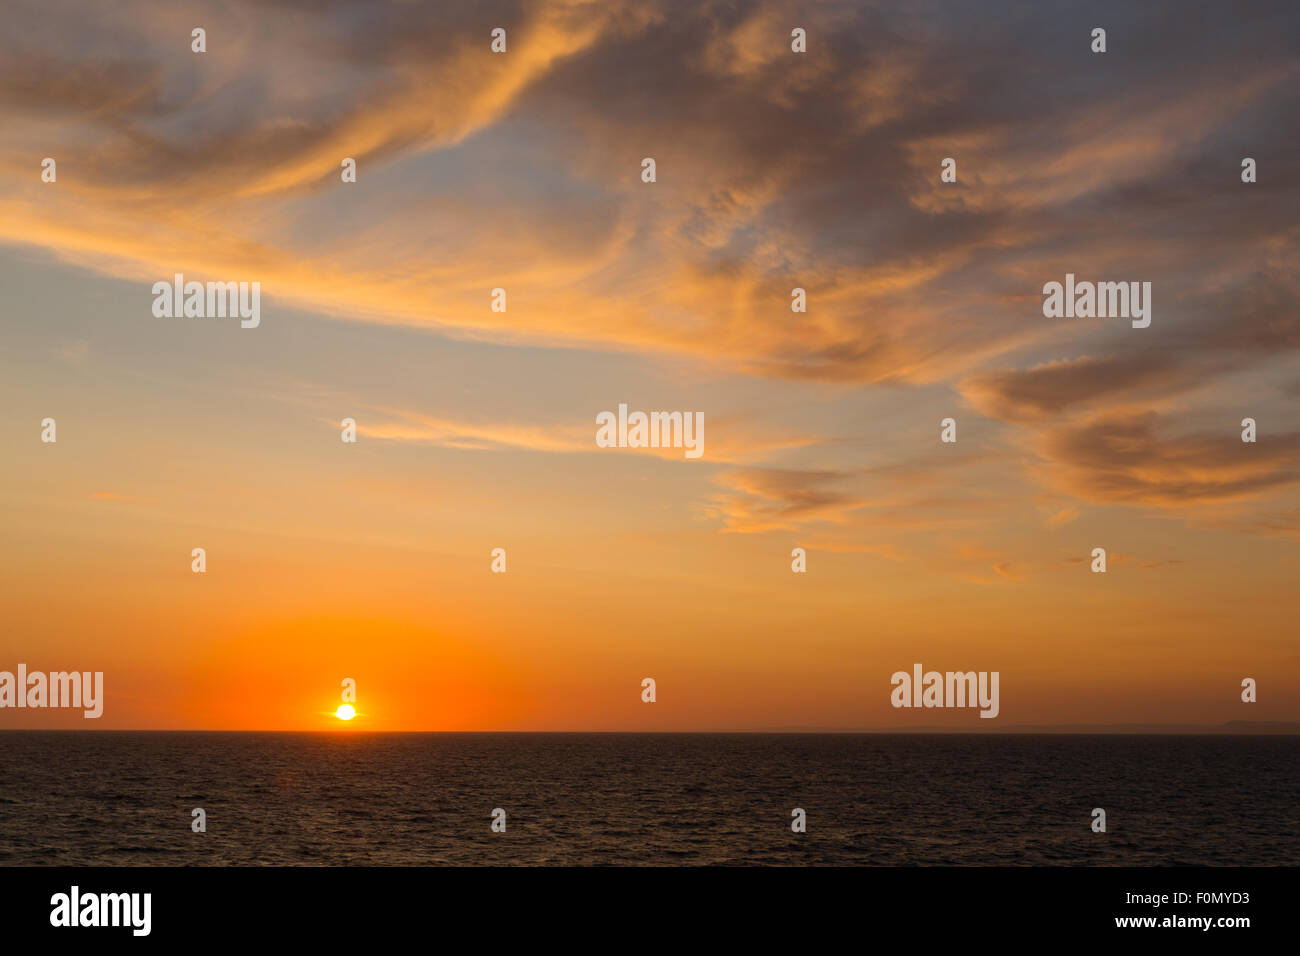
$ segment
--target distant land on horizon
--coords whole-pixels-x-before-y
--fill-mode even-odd
[[[1236,720],[1217,724],[1169,724],[1135,723],[1107,724],[1093,723],[1038,725],[1023,724],[966,730],[932,725],[902,728],[853,730],[821,727],[779,727],[753,732],[782,733],[799,733],[978,734],[1183,734],[1257,734],[1300,735],[1300,721],[1256,721]]]

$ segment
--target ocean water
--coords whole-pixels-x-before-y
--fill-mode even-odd
[[[712,864],[747,865],[1272,865],[1300,863],[1300,740],[1294,737],[611,734],[381,734],[0,732],[0,865],[371,865]],[[1109,833],[1090,832],[1092,808],[1105,808]],[[807,811],[807,833],[795,835],[790,827],[794,807]],[[507,832],[490,832],[491,813],[498,806],[507,813]],[[191,809],[207,812],[207,833],[191,832]]]

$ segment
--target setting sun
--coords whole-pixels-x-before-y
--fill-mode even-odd
[[[349,704],[343,704],[335,711],[335,716],[342,720],[347,721],[352,720],[356,714],[354,707]]]

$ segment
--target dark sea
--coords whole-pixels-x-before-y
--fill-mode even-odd
[[[589,865],[1294,865],[1300,863],[1300,738],[1275,736],[1005,736],[789,734],[481,734],[0,732],[0,865]],[[1094,807],[1106,809],[1108,833],[1093,833],[1090,826]],[[807,833],[791,832],[792,809],[806,810]],[[506,833],[490,832],[493,809],[506,810]],[[192,809],[205,809],[207,832],[191,832]]]

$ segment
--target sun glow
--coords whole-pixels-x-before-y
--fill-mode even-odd
[[[344,721],[350,721],[356,716],[356,712],[353,706],[349,704],[341,704],[335,713],[335,716]]]

